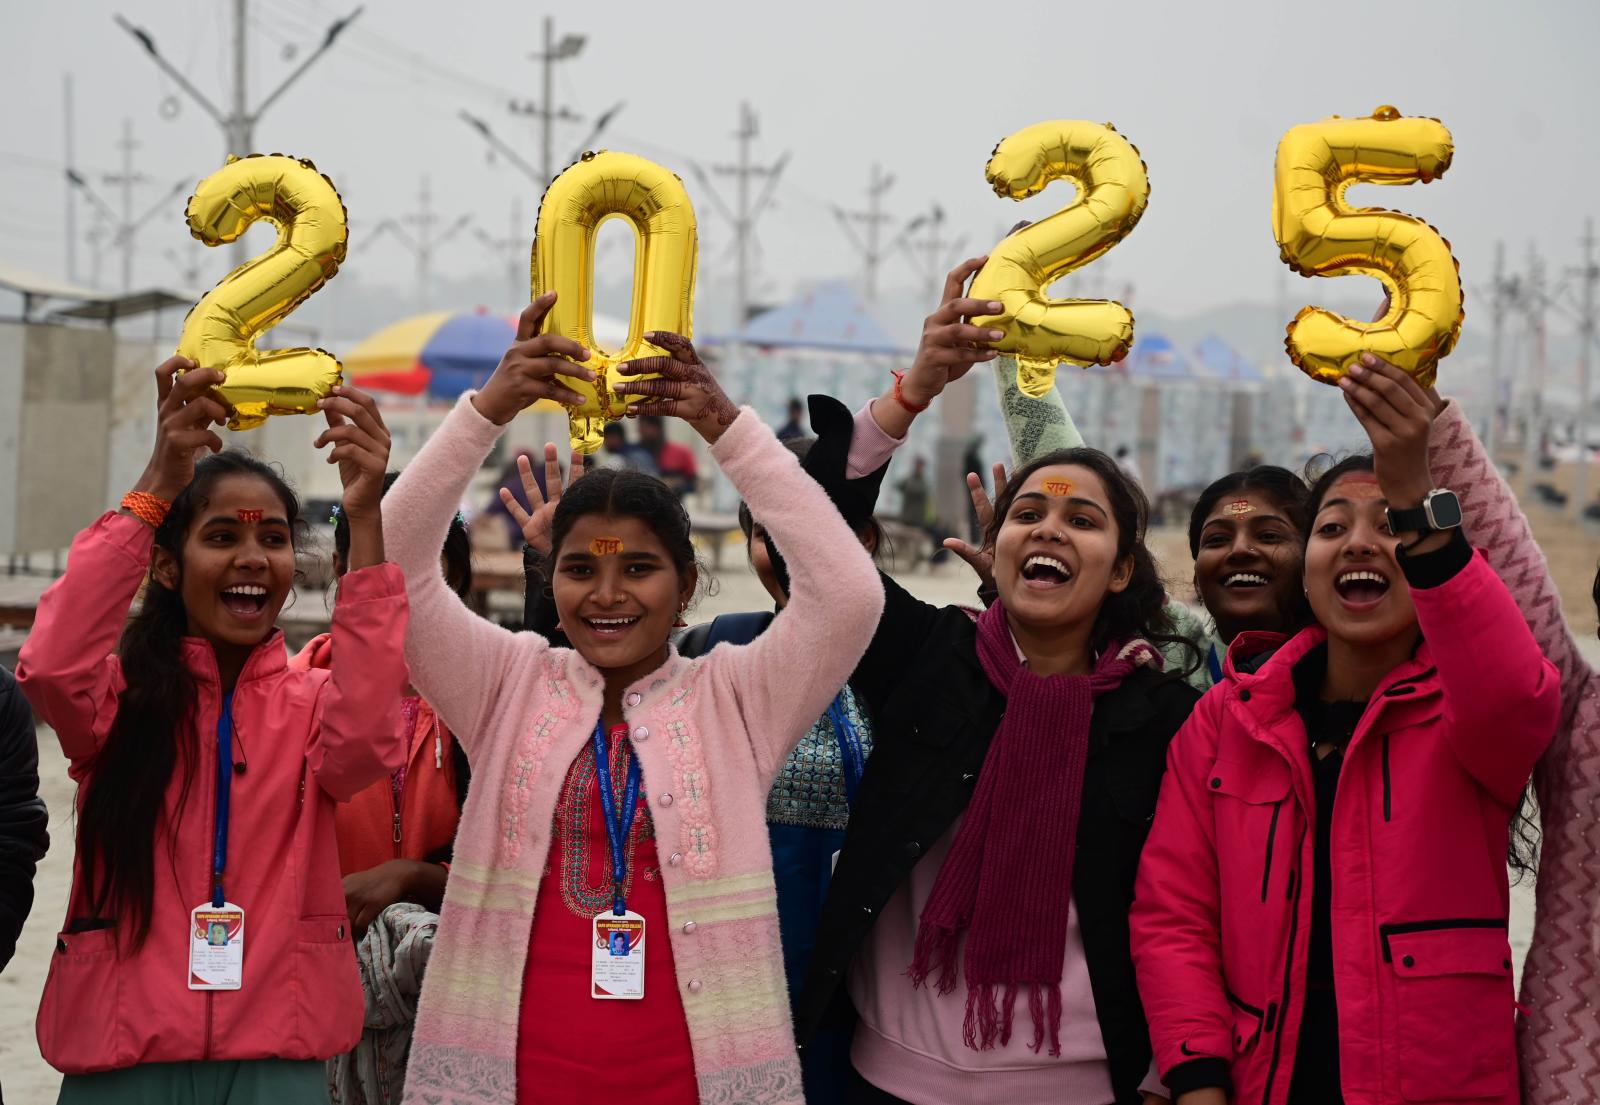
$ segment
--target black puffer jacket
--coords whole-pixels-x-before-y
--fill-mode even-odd
[[[33,881],[38,861],[44,857],[49,842],[47,809],[39,794],[38,753],[32,712],[10,671],[0,666],[0,971],[12,959],[18,937],[34,901]]]

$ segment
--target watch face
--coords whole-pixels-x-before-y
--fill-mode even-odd
[[[1432,527],[1436,530],[1445,530],[1459,527],[1462,523],[1463,517],[1458,497],[1451,491],[1440,491],[1430,496],[1426,504],[1432,517]]]

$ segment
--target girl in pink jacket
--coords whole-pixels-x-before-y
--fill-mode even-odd
[[[332,620],[339,655],[331,670],[290,671],[276,618],[293,585],[299,504],[272,468],[242,452],[225,452],[211,427],[229,414],[211,391],[222,375],[174,357],[157,370],[160,404],[155,449],[136,490],[74,540],[66,574],[44,594],[17,675],[38,716],[54,728],[79,786],[75,878],[38,1015],[38,1039],[45,1059],[65,1074],[60,1102],[307,1103],[327,1101],[322,1060],[350,1049],[362,1033],[362,995],[345,914],[334,831],[334,806],[400,764],[396,706],[408,676],[401,655],[407,608],[399,569],[385,563],[378,498],[390,439],[369,397],[346,387],[321,403],[330,427],[317,442],[339,466],[352,533],[350,565]],[[131,620],[126,615],[143,583],[145,596]]]
[[[417,687],[462,741],[473,773],[414,1033],[405,1089],[406,1102],[495,1105],[625,1101],[633,1105],[753,1102],[802,1105],[803,1091],[790,1020],[765,811],[768,793],[789,752],[836,694],[869,644],[884,598],[872,561],[822,490],[752,411],[734,408],[684,337],[650,334],[670,355],[620,365],[619,374],[659,373],[658,380],[617,382],[617,390],[658,398],[639,407],[688,420],[791,564],[791,600],[757,641],[684,660],[669,645],[671,629],[695,595],[698,578],[687,513],[665,484],[636,472],[609,470],[585,475],[563,493],[551,516],[550,586],[568,648],[553,647],[537,633],[514,634],[474,616],[443,583],[437,551],[455,505],[508,422],[539,398],[580,402],[555,376],[591,378],[586,350],[561,336],[538,333],[555,296],[546,293],[523,313],[518,338],[482,391],[465,396],[394,486],[384,504],[389,545],[404,570],[415,618],[406,644]]]
[[[1560,693],[1554,668],[1542,655],[1506,587],[1460,533],[1455,496],[1430,478],[1427,449],[1433,406],[1416,381],[1370,357],[1340,383],[1375,452],[1336,464],[1312,488],[1304,574],[1307,597],[1319,623],[1290,639],[1243,633],[1229,649],[1224,681],[1207,694],[1173,744],[1131,914],[1133,952],[1158,1064],[1178,1103],[1489,1102],[1511,1105],[1518,1100],[1506,860],[1509,823],[1535,763],[1555,730]]]

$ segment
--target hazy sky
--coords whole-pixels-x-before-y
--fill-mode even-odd
[[[556,9],[558,31],[588,35],[582,56],[559,67],[558,100],[587,115],[627,101],[602,144],[646,155],[684,173],[703,226],[703,289],[731,274],[730,231],[686,166],[731,161],[738,100],[747,98],[760,116],[759,159],[793,156],[760,229],[762,294],[769,300],[819,276],[859,274],[859,260],[831,217],[830,203],[860,207],[873,161],[895,175],[889,206],[902,219],[942,203],[952,232],[979,253],[1017,216],[1047,214],[1067,196],[1063,186],[1024,206],[994,198],[982,176],[994,142],[1018,128],[1051,117],[1109,120],[1140,147],[1153,189],[1146,219],[1107,259],[1111,285],[1135,285],[1135,307],[1177,314],[1242,300],[1273,301],[1282,280],[1269,222],[1274,145],[1287,127],[1333,114],[1362,115],[1381,103],[1442,119],[1456,136],[1456,163],[1444,179],[1425,187],[1364,191],[1366,199],[1429,217],[1453,244],[1469,288],[1488,279],[1495,239],[1506,239],[1518,261],[1535,242],[1557,267],[1574,263],[1583,217],[1599,208],[1600,144],[1593,141],[1600,77],[1591,57],[1600,40],[1600,6],[1588,0],[1547,3],[1175,3],[953,2],[649,3],[618,0]],[[353,250],[381,219],[411,212],[424,174],[443,217],[467,213],[496,236],[508,236],[512,202],[521,200],[520,256],[531,240],[537,190],[457,119],[462,108],[481,115],[536,163],[539,149],[532,121],[507,114],[507,97],[538,98],[539,5],[505,0],[367,0],[367,10],[337,47],[263,117],[256,146],[311,157],[339,184],[352,213]],[[0,261],[63,276],[62,74],[76,78],[78,159],[113,205],[121,194],[98,176],[117,167],[122,119],[134,122],[139,212],[180,179],[197,179],[221,163],[219,128],[173,86],[111,20],[118,11],[143,27],[203,91],[225,104],[231,4],[218,0],[66,0],[5,5],[0,30]],[[257,0],[251,4],[251,104],[288,73],[287,47],[307,48],[355,0]],[[181,196],[143,229],[135,283],[173,283],[201,247],[186,235]],[[362,281],[410,288],[414,263],[394,241],[377,241],[347,263]],[[436,264],[445,279],[506,270],[470,233],[441,249]],[[886,260],[883,283],[909,286],[921,276],[903,256]],[[559,128],[558,161],[586,134],[583,123]],[[1293,305],[1313,300],[1317,289],[1295,278],[1286,291]],[[108,254],[104,279],[115,281],[117,258]]]

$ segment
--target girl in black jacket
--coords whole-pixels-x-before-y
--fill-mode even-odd
[[[994,551],[998,601],[983,615],[923,604],[885,575],[886,607],[876,638],[851,681],[875,719],[877,735],[820,924],[816,950],[796,1014],[799,1040],[857,1017],[853,1100],[864,1102],[1052,1100],[1095,1105],[1138,1102],[1144,1090],[1160,1093],[1128,948],[1127,916],[1139,856],[1159,787],[1168,742],[1197,697],[1176,673],[1162,672],[1151,642],[1169,637],[1160,580],[1144,541],[1147,501],[1110,458],[1093,449],[1070,449],[1046,455],[1016,472],[1000,494],[986,540]],[[905,396],[899,388],[876,403],[916,407],[932,395]]]

